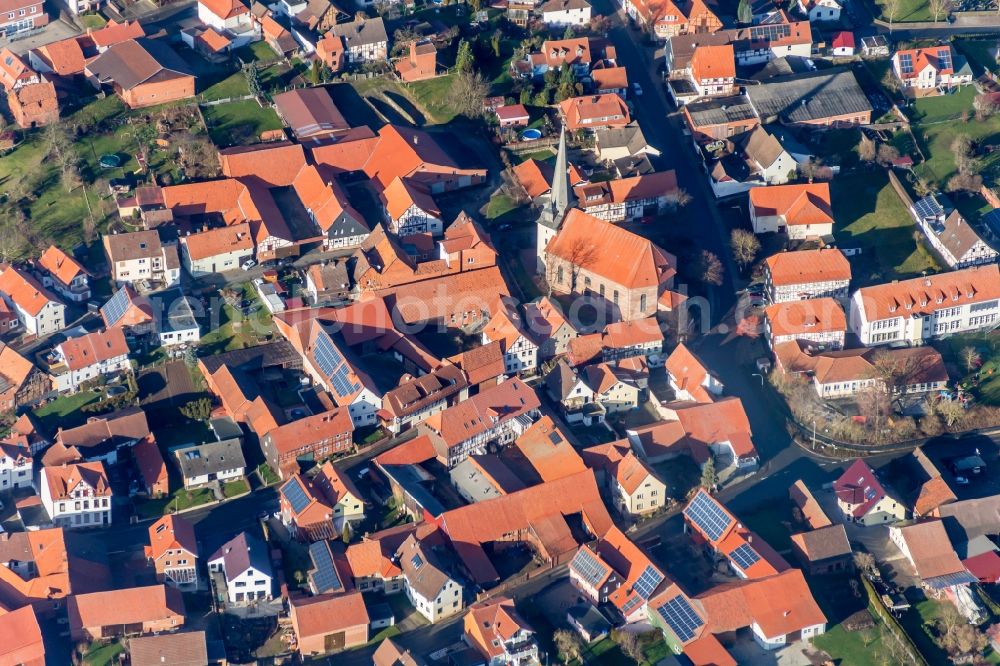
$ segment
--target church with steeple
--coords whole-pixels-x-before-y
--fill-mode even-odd
[[[543,275],[545,271],[545,250],[548,244],[557,233],[568,211],[576,201],[569,182],[565,127],[561,131],[558,150],[549,198],[542,208],[540,215],[536,223],[536,272]]]

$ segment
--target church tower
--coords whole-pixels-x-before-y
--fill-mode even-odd
[[[574,202],[574,197],[569,182],[565,127],[562,127],[549,199],[542,208],[541,213],[536,223],[536,269],[539,274],[545,273],[545,248],[557,232],[568,210]]]

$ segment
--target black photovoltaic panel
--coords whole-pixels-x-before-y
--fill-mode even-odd
[[[576,571],[581,578],[591,586],[596,587],[608,575],[608,568],[596,559],[588,550],[581,548],[576,555],[571,563],[571,567]]]
[[[645,600],[637,594],[632,597],[621,609],[622,614],[626,617],[639,605]]]
[[[752,41],[776,41],[790,36],[791,32],[790,24],[765,24],[763,25],[753,26],[750,28]]]
[[[309,550],[314,569],[311,573],[312,580],[318,594],[343,590],[343,586],[335,566],[329,549],[325,541],[319,541],[311,544]]]
[[[677,596],[659,608],[658,611],[663,620],[667,623],[675,634],[683,643],[694,637],[698,628],[704,624],[703,620],[698,616],[685,598],[681,596]]]
[[[699,493],[684,510],[684,515],[695,524],[713,541],[719,539],[732,523],[733,519],[723,510],[707,495],[703,493]]]
[[[127,309],[129,302],[128,296],[125,287],[121,287],[101,309],[102,315],[109,326],[116,324],[122,317]]]
[[[346,363],[340,366],[331,377],[331,382],[336,393],[340,396],[348,396],[359,388],[359,384],[350,381],[349,376],[350,370]]]
[[[745,571],[751,566],[760,560],[760,556],[749,544],[743,544],[730,553],[730,558],[741,570]]]
[[[321,332],[316,339],[315,357],[321,371],[325,376],[330,377],[333,373],[344,361],[343,357],[325,332]]]
[[[634,585],[634,589],[644,600],[648,600],[659,584],[663,581],[664,577],[654,566],[648,565]]]
[[[950,48],[941,48],[938,52],[938,58],[942,69],[952,69],[952,61]]]
[[[414,555],[411,560],[411,563],[414,569],[418,569],[423,565],[423,561],[419,555]]]
[[[308,506],[309,500],[302,486],[297,478],[293,478],[282,487],[281,491],[285,498],[289,503],[295,513],[299,513]]]
[[[899,57],[899,61],[900,69],[902,74],[909,74],[913,72],[913,68],[912,55],[907,53],[908,54],[901,54]]]
[[[549,434],[550,443],[557,445],[561,443],[562,439],[561,435],[558,432],[554,431]]]

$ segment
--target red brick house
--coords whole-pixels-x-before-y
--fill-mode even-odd
[[[51,82],[45,81],[21,87],[8,93],[8,104],[16,124],[23,128],[31,128],[43,126],[58,121],[59,117],[59,109],[55,87]]]
[[[94,87],[100,88],[106,85],[112,88],[130,108],[141,108],[192,97],[195,93],[195,78],[181,58],[163,40],[140,38],[118,43],[110,47],[86,66],[85,74]]]
[[[414,41],[409,44],[409,50],[407,56],[402,58],[395,63],[395,69],[400,78],[404,81],[409,82],[419,81],[435,77],[437,73],[437,52],[435,46],[429,41]]]

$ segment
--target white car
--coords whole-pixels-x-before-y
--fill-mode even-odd
[[[248,271],[256,265],[255,259],[247,259],[241,266],[242,270]]]
[[[643,92],[641,85],[637,81],[632,83],[633,92],[635,96],[642,96]]]

